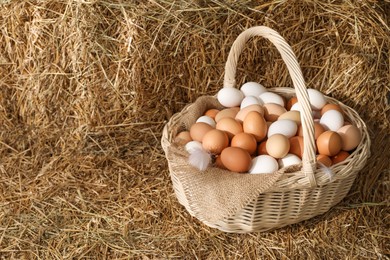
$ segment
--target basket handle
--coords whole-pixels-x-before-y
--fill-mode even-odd
[[[224,87],[235,87],[236,83],[235,79],[236,73],[237,63],[240,55],[243,50],[246,43],[251,37],[257,36],[261,36],[271,41],[278,50],[289,71],[301,110],[300,114],[303,131],[304,148],[302,160],[302,169],[311,187],[317,186],[314,174],[316,167],[316,158],[314,132],[314,122],[312,116],[312,112],[306,87],[302,72],[294,53],[289,45],[279,33],[265,26],[256,26],[243,31],[236,39],[233,44],[229,53],[227,61],[225,65]]]

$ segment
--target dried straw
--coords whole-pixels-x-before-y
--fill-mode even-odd
[[[54,1],[5,1],[0,8],[0,222],[0,255],[6,259],[105,258],[186,258],[335,259],[375,259],[388,257],[390,253],[389,210],[390,107],[388,98],[390,77],[389,51],[390,47],[389,1],[297,1],[293,4],[276,0],[268,2],[244,1]],[[191,217],[178,203],[173,193],[165,158],[159,142],[163,126],[170,116],[201,95],[215,94],[222,84],[224,64],[231,44],[242,30],[255,25],[266,25],[278,31],[292,46],[299,60],[309,87],[316,88],[356,109],[368,125],[373,142],[372,155],[368,164],[358,177],[347,198],[326,214],[305,222],[267,233],[240,235],[225,234],[207,227]],[[269,43],[261,39],[252,41],[241,57],[237,79],[239,83],[250,80],[258,81],[268,87],[290,87],[291,82],[278,53]]]

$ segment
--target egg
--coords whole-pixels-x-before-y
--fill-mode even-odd
[[[317,147],[319,154],[321,154],[329,156],[333,156],[340,152],[342,144],[342,140],[340,136],[337,132],[331,131],[326,131],[320,135],[316,141]]]
[[[328,103],[330,104],[327,104],[322,108],[320,112],[321,116],[326,112],[330,110],[336,110],[343,114],[343,111],[339,105],[335,104]]]
[[[215,120],[209,116],[204,115],[204,116],[199,117],[196,121],[197,122],[203,122],[208,124],[214,128],[215,128],[216,124]]]
[[[294,121],[286,119],[282,119],[274,122],[271,124],[268,130],[268,135],[267,133],[268,138],[273,135],[276,134],[280,134],[284,135],[289,138],[296,135],[297,131],[297,125]]]
[[[215,120],[216,115],[221,111],[217,109],[210,109],[206,111],[204,115],[207,116],[208,116]]]
[[[307,91],[309,97],[309,101],[311,105],[312,109],[319,110],[321,110],[326,103],[325,96],[319,91],[315,89],[309,88]]]
[[[197,149],[202,149],[203,147],[202,148],[202,143],[198,141],[192,141],[188,142],[185,146],[185,150],[189,153],[193,153],[192,152]]]
[[[228,135],[229,139],[232,139],[233,136],[239,133],[243,132],[243,128],[242,124],[238,121],[232,118],[228,117],[222,119],[216,123],[216,129],[225,131]]]
[[[295,103],[291,106],[290,111],[301,111],[300,104],[299,103]]]
[[[342,140],[342,150],[346,151],[350,151],[354,149],[360,144],[362,137],[360,130],[355,126],[353,125],[345,125],[340,128],[337,132],[340,136]]]
[[[324,166],[329,167],[332,165],[332,161],[328,156],[321,154],[320,154],[316,156],[317,162],[319,162],[324,165]]]
[[[184,145],[191,141],[192,141],[192,139],[189,131],[183,131],[179,133],[178,133],[175,138],[175,143],[179,144],[180,145]]]
[[[227,133],[223,131],[216,129],[212,129],[205,134],[202,140],[202,145],[205,150],[213,154],[220,154],[224,148],[225,149],[229,144],[229,139]]]
[[[301,112],[301,108],[300,103],[296,103],[291,107],[290,111],[297,111]],[[315,119],[319,119],[321,117],[320,112],[319,110],[312,110],[312,117]]]
[[[332,162],[332,164],[336,164],[341,162],[348,158],[350,154],[348,152],[344,151],[340,151],[340,152],[331,158]]]
[[[298,111],[287,111],[279,116],[277,120],[288,119],[293,121],[299,126],[301,125],[301,121],[300,112]]]
[[[224,106],[227,107],[233,107],[240,106],[242,99],[243,101],[244,96],[243,92],[235,88],[231,87],[224,87],[218,91],[217,96],[218,101]]]
[[[231,147],[239,147],[248,151],[251,155],[255,153],[257,149],[257,143],[255,137],[251,134],[246,133],[242,132],[243,133],[239,133],[232,138],[231,143]]]
[[[241,148],[237,147],[227,147],[222,151],[221,155],[220,155],[223,166],[225,167],[229,170],[235,172],[243,173],[244,172],[248,172],[249,168],[250,168],[252,159],[251,158],[250,154],[245,150]]]
[[[190,129],[190,135],[192,139],[193,140],[197,141],[202,142],[203,137],[206,133],[214,128],[208,124],[203,122],[199,122],[194,124],[193,124]]]
[[[251,166],[249,170],[249,173],[254,174],[267,174],[275,172],[279,169],[278,163],[274,157],[267,155],[260,155],[252,159],[252,161]]]
[[[302,162],[300,158],[297,156],[293,154],[289,154],[288,152],[288,154],[278,160],[279,167],[280,169],[286,167],[288,167],[292,165],[300,164]]]
[[[266,146],[267,140],[263,141],[258,144],[257,150],[257,154],[260,155],[268,155],[268,151],[267,153]]]
[[[267,121],[271,121],[272,122],[276,121],[279,117],[281,115],[288,111],[282,106],[278,104],[270,103],[266,104],[264,104],[264,116]]]
[[[243,131],[246,133],[252,134],[258,142],[262,140],[266,137],[267,133],[267,125],[265,120],[263,116],[259,113],[255,111],[252,111],[248,113],[243,122]]]
[[[263,115],[264,115],[264,109],[261,105],[255,104],[256,105],[251,105],[242,109],[236,114],[235,119],[239,121],[243,122],[248,113],[252,111],[255,111]]]
[[[290,148],[289,153],[297,156],[302,159],[304,148],[304,144],[303,137],[299,136],[294,136],[289,139],[290,144]]]
[[[267,91],[265,87],[259,83],[255,82],[247,82],[243,84],[240,89],[244,94],[246,96],[253,96],[257,97],[263,93]]]
[[[241,110],[242,109],[248,106],[253,105],[262,105],[261,101],[257,97],[253,96],[246,96],[242,101],[240,105]]]
[[[226,170],[228,169],[223,165],[222,159],[221,161],[221,156],[219,155],[220,156],[216,156],[214,165],[219,168]]]
[[[271,92],[265,92],[259,95],[259,99],[264,103],[262,104],[272,103],[277,104],[283,107],[284,107],[284,99],[279,95],[275,93]]]
[[[240,110],[240,108],[238,107],[233,107],[231,108],[226,108],[218,112],[215,117],[215,121],[218,123],[221,119],[226,117],[235,118],[237,114]]]
[[[317,140],[319,135],[323,133],[325,130],[323,126],[319,123],[318,122],[314,122],[314,134],[315,140]],[[301,124],[298,128],[298,133],[296,133],[300,136],[303,136],[303,128]]]
[[[294,104],[298,102],[298,100],[296,96],[295,96],[291,98],[290,98],[287,103],[286,106],[286,108],[288,111],[292,109],[291,108]]]
[[[275,134],[268,138],[268,139],[266,143],[266,150],[269,155],[277,159],[282,158],[288,154],[290,148],[290,144],[289,139],[285,136],[281,134]]]
[[[321,117],[320,121],[321,125],[323,125],[326,131],[327,130],[336,131],[341,128],[344,124],[344,118],[342,114],[339,111],[335,110],[328,110],[328,111],[324,113]]]
[[[321,117],[321,111],[317,110],[312,110],[312,117],[315,119],[320,119]]]

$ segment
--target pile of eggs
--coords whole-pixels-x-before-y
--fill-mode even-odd
[[[220,110],[214,109],[208,109],[187,131],[179,132],[174,141],[184,146],[189,153],[200,149],[210,155],[214,166],[235,172],[256,174],[274,172],[281,168],[301,163],[303,150],[303,134],[300,115],[300,107],[295,96],[288,100],[277,94],[266,90],[261,84],[254,82],[246,82],[240,89],[232,88],[223,88],[218,92],[217,99],[225,108]],[[322,93],[314,89],[308,89],[309,100],[313,113],[317,159],[320,164],[329,167],[346,159],[359,144],[362,138],[360,130],[355,126],[344,120],[342,108],[336,104],[328,103]]]

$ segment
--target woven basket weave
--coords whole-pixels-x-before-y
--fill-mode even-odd
[[[294,88],[271,88],[267,90],[288,98],[296,95],[301,108],[301,120],[303,131],[304,148],[302,164],[288,169],[282,169],[263,181],[262,189],[253,196],[249,196],[238,205],[231,206],[226,210],[227,214],[217,218],[207,217],[206,207],[201,207],[196,203],[197,199],[208,200],[191,193],[195,189],[187,184],[194,170],[187,165],[185,152],[178,157],[171,156],[171,149],[174,145],[172,141],[178,132],[188,129],[192,122],[183,122],[182,118],[190,114],[202,115],[209,108],[222,108],[215,96],[200,97],[195,103],[188,105],[180,112],[175,114],[164,127],[161,143],[167,158],[171,177],[176,196],[181,204],[185,206],[188,212],[210,227],[214,227],[226,232],[242,233],[268,230],[278,228],[305,220],[324,213],[344,198],[350,189],[358,172],[363,168],[369,156],[370,140],[365,124],[359,116],[353,109],[330,97],[325,97],[328,103],[338,104],[343,110],[345,119],[358,127],[362,135],[361,143],[346,160],[330,167],[331,175],[317,164],[316,159],[314,131],[314,123],[312,117],[312,112],[303,76],[295,55],[291,48],[277,32],[265,26],[256,26],[248,29],[241,33],[232,45],[225,68],[224,87],[236,87],[235,81],[237,62],[246,42],[252,37],[261,36],[271,41],[279,51],[287,67],[293,82]],[[252,180],[250,174],[225,174],[222,180],[228,183]],[[221,200],[221,205],[211,205],[218,210],[218,206],[225,207],[225,200]],[[191,169],[191,175],[185,176],[186,169]],[[199,175],[210,173],[204,172],[194,172]],[[208,189],[214,189],[216,184],[212,184]],[[181,156],[185,159],[178,160]]]

